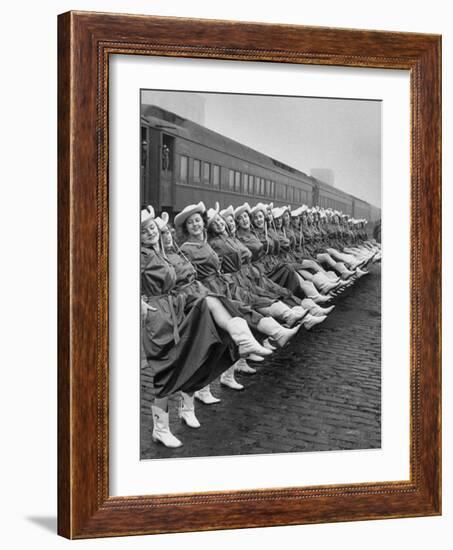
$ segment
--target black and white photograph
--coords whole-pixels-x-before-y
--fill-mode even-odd
[[[148,459],[381,449],[381,101],[357,98],[303,97],[141,89],[140,100],[140,302],[141,319],[140,402],[140,459]]]

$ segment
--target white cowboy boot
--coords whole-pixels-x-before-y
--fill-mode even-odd
[[[238,391],[244,389],[244,386],[236,381],[234,377],[234,375],[235,365],[233,365],[223,373],[222,374],[220,378],[220,383],[230,388]]]
[[[325,274],[331,281],[336,282],[340,281],[341,280],[338,276],[334,271],[326,271]]]
[[[310,311],[308,312],[311,313],[311,311],[313,308],[320,307],[310,298],[304,298],[301,303],[302,307]]]
[[[322,292],[326,294],[337,288],[340,283],[331,281],[324,273],[318,272],[313,276],[313,281],[316,287]]]
[[[172,434],[169,428],[169,413],[156,406],[152,406],[153,427],[152,438],[154,442],[160,442],[167,447],[172,448],[177,448],[184,444]]]
[[[189,396],[187,393],[180,391],[181,399],[179,404],[178,415],[179,417],[184,420],[187,425],[192,428],[198,428],[201,426],[198,420],[195,415],[194,396]]]
[[[261,356],[254,354],[249,354],[247,357],[248,360],[256,362],[260,362],[264,361],[264,358]],[[263,348],[264,347],[267,349],[271,349],[267,347],[263,344]]]
[[[327,303],[331,301],[332,299],[332,297],[330,295],[326,296],[322,295],[318,295],[310,298],[317,304]]]
[[[271,337],[278,345],[278,346],[283,347],[299,330],[301,325],[291,329],[286,328],[280,325],[276,320],[271,317],[265,317],[260,320],[257,326],[258,330]]]
[[[307,281],[303,279],[299,274],[298,277],[299,284],[306,296],[312,299],[313,299],[317,296],[321,296],[320,295],[316,287],[311,281]]]
[[[309,313],[303,322],[304,327],[308,330],[321,323],[328,317],[324,315],[320,316],[314,316],[310,314]]]
[[[307,314],[309,313],[308,309],[307,309],[302,306],[295,306],[291,308],[292,313],[295,315],[296,315],[297,319],[298,322],[304,319]]]
[[[194,397],[196,398],[205,404],[215,404],[220,402],[221,400],[212,394],[210,389],[210,385],[208,385],[194,393]]]
[[[365,271],[358,267],[356,270],[357,277],[360,278],[364,276],[369,274],[369,271]]]
[[[272,352],[259,344],[259,342],[255,339],[248,326],[247,322],[243,318],[235,317],[226,322],[226,328],[227,331],[235,343],[238,347],[239,355],[242,357],[247,357],[252,355],[264,357],[270,355]]]
[[[350,279],[351,277],[355,275],[355,271],[352,271],[344,267],[344,269],[338,271],[342,272],[341,273],[341,278],[344,280]]]
[[[272,345],[270,342],[269,338],[266,338],[263,342],[263,346],[267,349],[272,350],[270,351],[274,351],[278,348],[277,347]]]
[[[306,312],[302,308],[298,306],[291,308],[282,302],[279,301],[272,304],[269,308],[269,315],[273,317],[282,321],[291,328],[292,327],[305,316]]]
[[[234,365],[235,368],[235,372],[239,372],[247,374],[254,374],[257,372],[255,368],[251,367],[244,358],[240,358]]]

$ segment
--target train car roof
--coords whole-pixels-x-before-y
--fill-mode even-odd
[[[338,188],[320,180],[316,178],[313,179],[315,179],[318,186],[319,186],[320,190],[324,190],[342,197],[357,200],[361,200],[345,191]]]
[[[154,127],[160,128],[168,133],[185,138],[221,151],[226,151],[230,154],[247,161],[255,162],[262,166],[276,171],[288,176],[292,175],[296,177],[305,179],[307,183],[313,183],[314,178],[301,171],[243,144],[173,113],[155,105],[147,105],[142,108],[142,117],[143,121]]]

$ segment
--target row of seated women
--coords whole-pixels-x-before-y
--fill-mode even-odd
[[[219,403],[219,399],[211,393],[210,383],[220,376],[220,384],[235,390],[244,389],[234,377],[236,371],[253,375],[257,370],[249,362],[259,363],[290,341],[302,326],[309,330],[324,321],[334,308],[329,302],[357,280],[367,274],[366,265],[380,259],[380,245],[368,239],[365,229],[366,220],[352,220],[338,212],[303,206],[294,211],[260,203],[252,208],[246,203],[235,209],[231,206],[223,210],[218,206],[208,209],[201,203],[186,206],[174,219],[174,228],[170,226],[168,213],[164,212],[158,217],[151,206],[141,211],[142,368],[152,373],[154,398],[152,406],[153,424],[152,439],[170,448],[183,445],[170,431],[168,408],[169,397],[178,392],[180,396],[178,415],[189,427],[199,428],[200,424],[195,414],[195,398],[206,404]]]

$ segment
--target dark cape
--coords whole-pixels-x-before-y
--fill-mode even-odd
[[[142,342],[147,364],[146,369],[150,369],[153,379],[155,397],[159,398],[167,396],[181,390],[190,393],[200,389],[211,382],[232,365],[228,348],[231,343],[229,335],[215,324],[205,299],[201,294],[180,291],[177,287],[177,275],[174,267],[165,255],[152,249],[141,248],[141,293],[149,305],[157,310],[148,312],[142,327]]]

